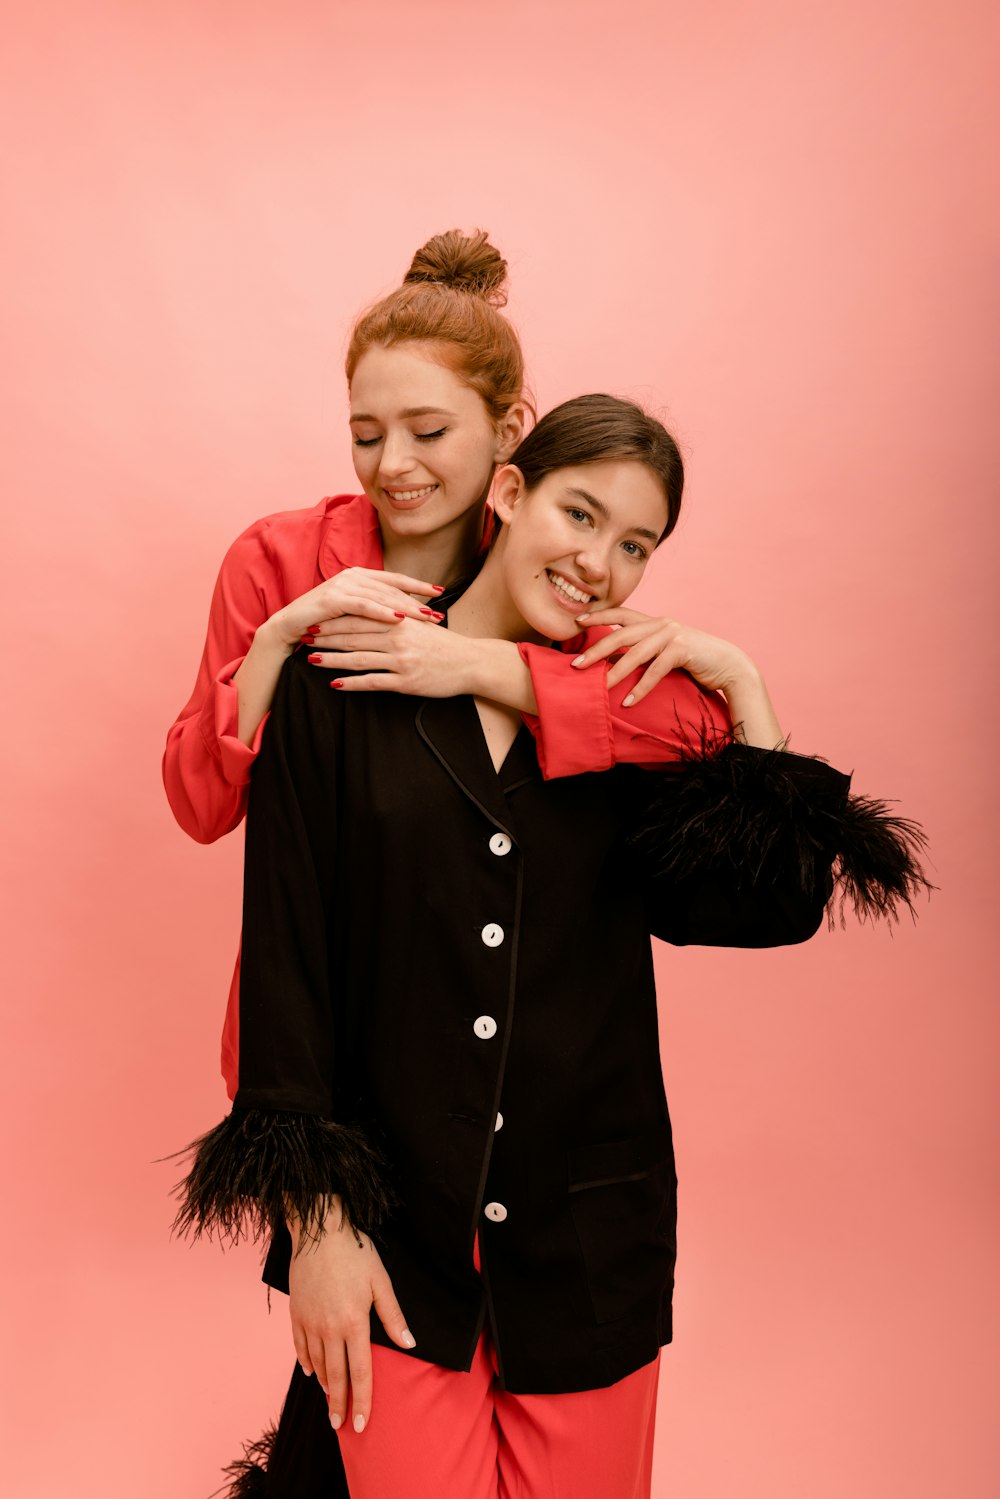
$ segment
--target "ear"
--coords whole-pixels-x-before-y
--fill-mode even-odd
[[[494,479],[491,498],[494,510],[503,524],[510,524],[515,510],[522,501],[526,493],[523,476],[515,466],[508,464],[498,470]]]
[[[527,419],[527,408],[524,402],[515,402],[497,425],[497,443],[494,456],[495,464],[505,464],[524,436]]]

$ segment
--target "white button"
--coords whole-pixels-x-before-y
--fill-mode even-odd
[[[507,1210],[503,1204],[496,1202],[492,1202],[487,1204],[484,1210],[487,1217],[494,1222],[503,1222],[508,1217]]]
[[[489,848],[494,855],[500,856],[504,856],[511,850],[512,844],[510,837],[503,833],[496,833],[489,839]]]
[[[504,1121],[502,1113],[498,1112],[496,1118],[495,1127],[495,1131],[502,1129]]]
[[[495,923],[490,923],[483,928],[481,934],[483,943],[490,947],[497,947],[504,941],[504,932],[501,926]]]
[[[490,1016],[484,1015],[477,1018],[474,1024],[475,1033],[482,1039],[491,1039],[497,1034],[497,1022]]]

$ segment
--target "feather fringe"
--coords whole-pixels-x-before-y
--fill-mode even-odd
[[[240,1108],[173,1158],[191,1158],[189,1175],[173,1189],[180,1201],[173,1232],[198,1238],[202,1233],[236,1244],[245,1236],[260,1241],[289,1216],[298,1217],[304,1237],[319,1237],[325,1225],[329,1194],[340,1194],[345,1219],[355,1230],[373,1234],[394,1205],[383,1155],[358,1127],[340,1125],[314,1115]]]
[[[229,1481],[228,1485],[215,1491],[209,1499],[217,1499],[220,1495],[227,1499],[267,1499],[267,1472],[278,1430],[273,1424],[255,1441],[244,1444],[243,1456],[228,1465],[222,1470]]]
[[[932,888],[919,861],[928,843],[918,823],[892,814],[886,802],[848,794],[849,779],[818,758],[740,745],[721,735],[702,735],[698,743],[686,742],[677,767],[659,775],[659,789],[629,840],[657,876],[683,881],[726,866],[745,870],[752,882],[775,879],[792,864],[803,889],[813,892],[832,879],[833,889],[826,906],[831,924],[837,914],[842,924],[848,904],[860,921],[882,918],[895,922],[903,905],[913,914],[916,897]]]

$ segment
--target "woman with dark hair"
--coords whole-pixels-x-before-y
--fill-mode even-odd
[[[676,1176],[659,1057],[649,933],[671,942],[759,947],[804,941],[817,929],[837,882],[862,913],[893,912],[925,883],[912,849],[919,831],[849,792],[849,779],[821,762],[788,754],[758,672],[734,647],[702,637],[703,676],[721,678],[727,701],[675,670],[631,711],[608,706],[601,733],[617,763],[603,774],[545,775],[520,714],[480,695],[414,696],[390,666],[407,622],[344,630],[352,650],[336,663],[295,653],[282,669],[253,778],[247,833],[238,1090],[230,1116],[196,1144],[178,1222],[197,1231],[273,1233],[265,1278],[288,1288],[298,1364],[324,1388],[354,1499],[472,1499],[528,1493],[540,1499],[641,1499],[649,1493],[658,1349],[671,1338]],[[578,615],[619,609],[677,518],[682,469],[669,434],[629,403],[587,396],[546,416],[497,475],[492,496],[502,528],[476,577],[444,602],[442,630],[418,632],[430,655],[444,642],[453,676],[469,642],[491,639],[560,659],[549,647],[578,637]],[[391,405],[391,349],[379,374]]]

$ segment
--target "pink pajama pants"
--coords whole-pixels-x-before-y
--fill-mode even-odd
[[[368,1428],[359,1436],[347,1422],[338,1434],[352,1499],[649,1499],[659,1358],[608,1388],[561,1395],[516,1395],[498,1389],[492,1344],[485,1333],[479,1340],[470,1373],[452,1371],[379,1346],[373,1346],[373,1408]]]

